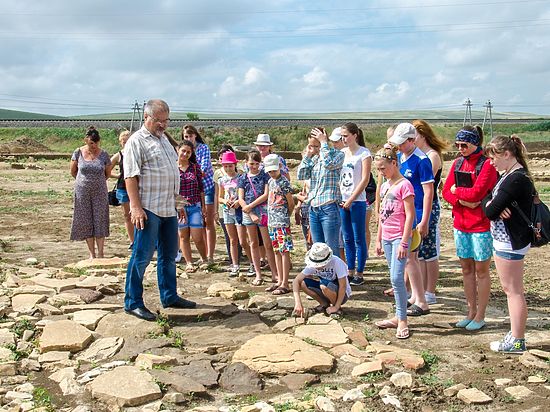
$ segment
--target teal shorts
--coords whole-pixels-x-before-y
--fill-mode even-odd
[[[479,262],[489,260],[493,253],[492,237],[490,231],[475,233],[469,233],[454,229],[454,235],[457,257],[464,259],[472,259]]]

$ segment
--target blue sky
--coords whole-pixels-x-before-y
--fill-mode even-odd
[[[51,0],[47,2],[24,0],[3,0],[1,16],[0,107],[63,115],[128,111],[134,102],[156,97],[164,98],[174,110],[200,112],[344,112],[395,110],[458,109],[468,96],[479,110],[489,98],[497,111],[550,114],[550,1],[524,0],[517,1],[485,0],[278,1],[241,0],[196,2],[172,0],[143,1],[81,0]]]

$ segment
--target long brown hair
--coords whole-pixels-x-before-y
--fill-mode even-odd
[[[485,154],[490,157],[496,154],[501,154],[508,150],[515,158],[518,162],[525,170],[527,174],[532,180],[527,163],[527,153],[526,148],[520,137],[514,134],[510,136],[500,135],[493,138],[485,147]]]
[[[426,121],[419,119],[412,121],[413,125],[419,134],[425,138],[427,144],[433,149],[441,156],[443,151],[448,148],[448,143],[438,136],[435,133],[431,127]]]
[[[346,123],[342,126],[342,129],[345,129],[352,134],[355,134],[357,137],[357,142],[359,146],[367,147],[365,145],[365,141],[364,137],[363,132],[357,125],[357,124],[350,122],[347,123]]]
[[[193,133],[196,137],[195,138],[196,142],[205,144],[204,140],[196,128],[196,127],[190,124],[187,124],[182,127],[181,134],[182,141],[184,138],[185,131]]]

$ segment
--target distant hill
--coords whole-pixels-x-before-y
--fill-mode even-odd
[[[37,113],[20,111],[4,109],[0,109],[0,120],[34,120],[61,119],[65,117],[46,114]]]
[[[415,119],[419,118],[430,119],[464,119],[464,110],[397,110],[395,111],[360,112],[302,113],[206,113],[197,112],[199,119],[205,120],[212,119],[337,119],[341,120],[352,119]],[[66,119],[92,120],[97,119],[113,120],[111,119],[131,120],[132,112],[116,113],[104,113],[69,116],[60,116],[4,109],[0,109],[0,120],[23,119],[21,120]],[[550,115],[542,115],[520,112],[492,112],[493,119],[550,119]],[[171,112],[171,119],[187,119],[186,112]],[[472,119],[483,119],[485,112],[481,111],[474,111],[472,113]]]

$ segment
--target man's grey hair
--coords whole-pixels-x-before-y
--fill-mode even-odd
[[[144,113],[146,113],[150,116],[154,116],[154,114],[163,113],[169,113],[170,111],[168,104],[164,101],[160,99],[150,99],[146,104],[144,109]]]

